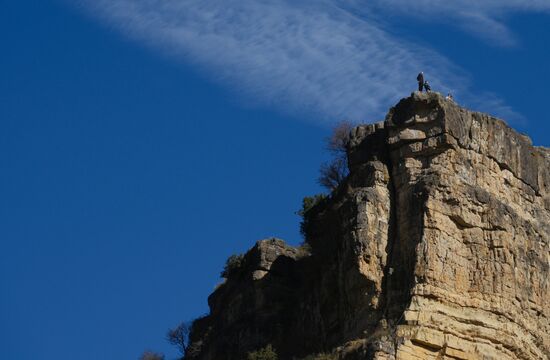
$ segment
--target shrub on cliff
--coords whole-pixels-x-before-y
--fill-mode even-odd
[[[302,207],[297,213],[297,215],[303,217],[314,207],[319,204],[326,199],[327,199],[327,195],[323,194],[318,194],[311,196],[307,196],[302,199]]]
[[[178,350],[182,356],[185,356],[187,348],[189,335],[190,331],[189,326],[185,323],[181,322],[177,327],[168,330],[167,335],[167,339],[169,343],[177,347]]]
[[[247,360],[275,360],[279,359],[275,351],[270,344],[265,347],[259,350],[252,352],[248,353],[248,355]]]
[[[239,271],[243,264],[244,256],[243,254],[234,254],[229,257],[226,261],[226,263],[222,272],[221,273],[221,277],[228,279],[230,277],[235,274]]]
[[[332,192],[344,181],[348,174],[347,160],[342,158],[335,158],[330,162],[322,164],[320,170],[320,175],[318,180],[319,184],[327,189]]]
[[[327,199],[327,195],[323,194],[319,194],[312,196],[308,197],[308,196],[304,197],[302,201],[302,208],[295,213],[303,218],[300,224],[300,231],[303,236],[307,242],[307,230],[310,222],[311,216],[311,210],[315,207],[323,202]]]
[[[327,149],[332,154],[333,158],[330,162],[322,164],[320,170],[320,175],[318,179],[318,183],[332,192],[345,180],[349,172],[347,164],[347,147],[349,142],[351,129],[353,128],[353,124],[351,122],[343,121],[335,126],[331,135],[327,140]]]

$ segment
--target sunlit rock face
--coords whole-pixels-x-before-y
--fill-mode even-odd
[[[384,122],[359,126],[352,130],[348,149],[349,177],[330,197],[309,211],[306,230],[309,247],[294,248],[277,239],[260,240],[245,256],[241,267],[209,297],[210,314],[194,323],[187,359],[199,360],[246,359],[247,353],[271,343],[281,359],[300,359],[313,354],[324,353],[336,359],[550,359],[550,149],[533,146],[527,137],[516,132],[503,122],[488,115],[468,111],[435,93],[415,93],[391,108]]]

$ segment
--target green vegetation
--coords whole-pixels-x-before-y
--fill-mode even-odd
[[[241,268],[243,264],[244,259],[244,255],[242,254],[234,254],[229,257],[226,261],[226,263],[222,272],[221,273],[221,277],[228,279],[229,278],[237,273]]]
[[[319,354],[313,355],[308,355],[308,356],[302,359],[303,360],[335,360],[335,359],[332,355],[323,353]]]
[[[302,242],[297,248],[298,251],[297,254],[299,258],[303,258],[311,255],[312,253],[312,249],[311,244],[310,244],[306,242]]]
[[[350,135],[354,125],[352,123],[344,121],[336,125],[333,129],[331,136],[326,140],[327,144],[327,150],[332,154],[332,160],[321,165],[318,183],[324,187],[332,193],[345,181],[349,173],[347,161],[347,150],[350,140]],[[304,197],[302,204],[302,209],[296,213],[303,218],[300,226],[300,230],[307,244],[308,241],[308,231],[312,214],[311,210],[326,200],[328,196],[324,194],[319,194],[309,197]]]
[[[275,351],[270,344],[265,347],[256,351],[248,353],[248,355],[247,360],[275,360],[279,359]]]
[[[309,197],[307,196],[303,198],[302,203],[302,209],[295,213],[303,218],[300,224],[300,231],[307,243],[307,230],[309,226],[311,218],[311,214],[310,210],[311,210],[318,205],[324,202],[328,197],[324,194],[319,194]]]
[[[302,203],[302,209],[297,212],[298,216],[305,217],[308,212],[314,207],[326,199],[327,199],[327,195],[323,194],[317,194],[313,196],[307,196],[303,198]]]

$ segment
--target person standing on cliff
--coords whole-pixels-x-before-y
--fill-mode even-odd
[[[431,87],[428,82],[429,81],[425,81],[424,84],[424,88],[427,93],[431,92]]]
[[[423,72],[420,72],[417,77],[418,85],[418,91],[421,92],[423,91],[424,83],[424,76]]]

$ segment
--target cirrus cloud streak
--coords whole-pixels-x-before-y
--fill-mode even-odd
[[[380,119],[391,104],[414,89],[414,79],[418,71],[423,70],[428,74],[434,87],[444,92],[450,89],[474,106],[476,102],[483,103],[483,97],[491,100],[492,104],[502,104],[493,94],[468,97],[468,75],[445,58],[431,49],[402,41],[386,31],[378,21],[377,0],[361,15],[351,9],[364,1],[338,1],[324,0],[312,1],[262,0],[86,0],[82,3],[95,15],[100,17],[128,35],[198,67],[210,78],[227,86],[247,99],[252,99],[284,111],[327,122],[345,118],[354,121],[371,121]],[[484,15],[487,8],[479,8],[476,13],[484,21],[495,21],[494,25],[497,29],[501,24]],[[390,11],[406,1],[390,0],[385,11]],[[516,116],[506,105],[499,105],[503,116]],[[433,1],[417,1],[419,7],[432,5]],[[452,11],[453,6],[448,6],[449,10],[443,7],[440,11]],[[515,1],[503,1],[510,4]]]

